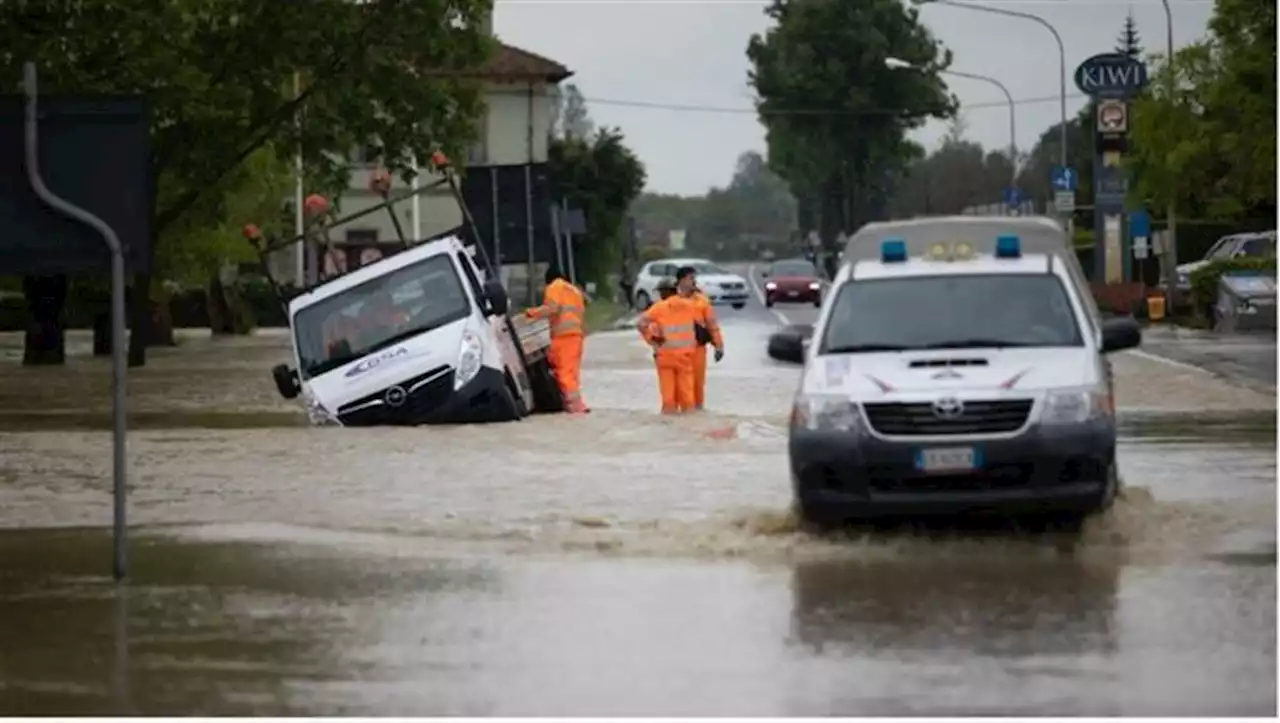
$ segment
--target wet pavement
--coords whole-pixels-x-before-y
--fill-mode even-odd
[[[6,714],[695,715],[1047,714],[1052,715],[1273,715],[1276,710],[1276,522],[1275,397],[1131,354],[1115,358],[1122,429],[1120,464],[1127,486],[1115,508],[1076,538],[1006,529],[860,530],[822,538],[800,531],[790,515],[783,430],[798,371],[767,359],[763,342],[782,318],[756,304],[721,313],[730,353],[710,374],[708,414],[661,418],[651,363],[633,333],[605,333],[591,337],[583,377],[592,416],[542,417],[502,426],[385,430],[303,429],[297,409],[275,398],[267,369],[287,354],[280,334],[220,341],[195,333],[134,376],[131,401],[145,428],[130,436],[134,579],[121,591],[109,582],[110,467],[105,362],[78,356],[66,370],[26,370],[7,360],[16,339],[0,341],[0,707]],[[88,353],[78,335],[71,352]]]

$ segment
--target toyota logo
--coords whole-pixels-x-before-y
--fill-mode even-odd
[[[406,391],[400,386],[391,387],[386,393],[385,398],[386,403],[393,407],[399,407],[406,401],[407,395]]]
[[[934,401],[932,405],[932,410],[935,417],[946,420],[955,419],[963,415],[964,409],[963,402],[956,398],[952,397],[946,397]]]

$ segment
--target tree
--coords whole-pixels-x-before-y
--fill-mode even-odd
[[[589,116],[584,98],[577,86],[573,84],[567,84],[562,94],[557,94],[553,107],[553,137],[586,139],[590,137],[594,129],[594,125]]]
[[[1060,148],[1060,123],[1055,123],[1044,131],[1033,148],[1027,155],[1018,176],[1018,187],[1041,209],[1053,199],[1054,191],[1050,184],[1052,171],[1061,161]],[[1094,107],[1092,103],[1086,103],[1075,116],[1067,121],[1067,140],[1068,146],[1067,165],[1077,173],[1077,198],[1092,199],[1092,178],[1094,159]],[[1077,214],[1076,222],[1078,227],[1092,228],[1093,221],[1092,214]]]
[[[579,277],[603,283],[621,261],[624,244],[621,232],[626,212],[643,188],[646,176],[643,164],[625,144],[623,134],[618,129],[600,128],[588,139],[571,136],[553,141],[549,148],[549,172],[557,197],[567,199],[570,206],[584,210],[587,228],[585,238],[574,244],[574,265]]]
[[[1139,59],[1143,53],[1143,49],[1141,45],[1141,38],[1136,26],[1136,22],[1131,10],[1127,15],[1116,45],[1115,51],[1133,59]]]
[[[923,215],[957,214],[969,207],[1000,202],[1012,171],[1008,154],[1002,151],[986,151],[980,144],[966,140],[960,135],[962,128],[953,127],[939,148],[908,166],[892,198],[891,208],[894,215],[900,217]]]
[[[480,108],[479,90],[469,71],[479,67],[492,46],[480,23],[492,9],[489,0],[443,0],[431,4],[398,0],[322,0],[264,3],[241,0],[176,0],[155,4],[89,0],[77,3],[0,3],[0,77],[17,78],[22,61],[39,61],[43,91],[144,93],[151,103],[153,123],[151,167],[159,188],[154,224],[157,275],[167,274],[173,244],[191,242],[190,228],[215,228],[224,221],[221,195],[234,185],[237,169],[261,148],[301,149],[310,174],[332,187],[346,183],[345,150],[375,138],[389,167],[409,176],[411,157],[424,158],[438,148],[456,155],[472,141]],[[129,361],[143,363],[152,277],[139,274],[134,283],[135,308]],[[302,89],[294,98],[291,81],[296,72]],[[292,122],[301,111],[302,123]]]
[[[884,213],[892,183],[916,151],[904,136],[930,117],[945,118],[953,114],[956,104],[938,73],[950,63],[950,56],[920,23],[917,9],[896,0],[865,0],[861,2],[814,2],[806,0],[774,0],[765,11],[776,24],[762,35],[754,35],[748,44],[749,78],[759,97],[757,107],[765,127],[771,165],[788,183],[800,202],[798,212],[802,225],[816,222],[829,249],[839,231],[852,229]],[[890,57],[900,58],[915,67],[907,70],[888,68],[884,62]]]
[[[1276,164],[1276,31],[1274,3],[1258,0],[1217,0],[1206,39],[1175,52],[1173,59],[1160,59],[1146,94],[1135,103],[1131,131],[1134,144],[1128,159],[1135,178],[1131,191],[1135,198],[1162,209],[1175,199],[1181,212],[1206,217],[1274,216],[1276,209],[1275,182]]]

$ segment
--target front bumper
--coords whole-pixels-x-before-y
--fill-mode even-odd
[[[1089,512],[1101,506],[1115,455],[1115,428],[1109,421],[1046,432],[1035,427],[1017,438],[959,442],[892,441],[837,432],[816,432],[793,428],[789,442],[790,467],[795,495],[802,508],[833,518],[850,519],[882,517],[1044,512]],[[969,474],[932,474],[916,470],[915,455],[921,448],[972,446],[981,451],[981,468]]]
[[[459,389],[453,390],[453,373],[441,378],[438,383],[428,384],[409,394],[399,406],[392,406],[385,403],[362,407],[353,411],[341,411],[338,416],[344,426],[412,426],[428,424],[456,424],[506,421],[512,418],[513,411],[510,406],[505,376],[500,370],[483,366],[474,379]]]
[[[704,294],[713,305],[721,305],[739,303],[745,303],[749,297],[749,292],[745,287],[741,289],[726,289],[704,290]]]
[[[766,290],[766,299],[774,303],[798,302],[811,303],[820,299],[822,290],[806,289],[782,289]]]

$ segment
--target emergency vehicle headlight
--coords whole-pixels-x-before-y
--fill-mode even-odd
[[[861,417],[858,405],[846,395],[816,394],[800,394],[795,401],[792,414],[792,426],[814,431],[850,432],[860,429]]]
[[[1098,389],[1083,389],[1061,390],[1049,393],[1046,399],[1045,408],[1041,416],[1041,423],[1049,425],[1078,424],[1112,416],[1114,411],[1113,399]]]
[[[308,392],[304,391],[301,398],[305,407],[310,425],[317,427],[342,426],[340,420],[322,404],[317,400]]]
[[[997,237],[995,255],[998,258],[1016,258],[1020,257],[1020,240],[1018,236],[1006,235]]]
[[[461,342],[458,361],[455,373],[454,387],[455,391],[466,385],[478,375],[483,363],[483,346],[478,336],[468,332],[463,334]]]
[[[905,241],[901,239],[890,239],[882,241],[882,261],[886,263],[897,262],[903,262],[907,260],[907,251]]]
[[[952,256],[953,260],[966,260],[971,259],[974,255],[974,249],[968,244],[963,242],[959,242],[952,248]]]

